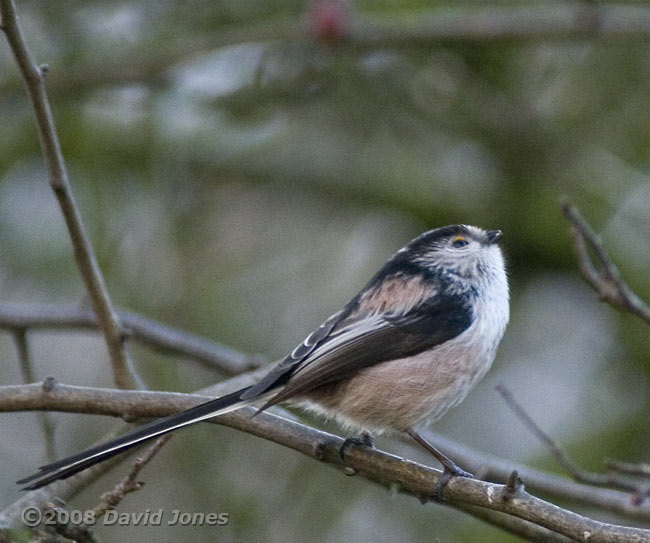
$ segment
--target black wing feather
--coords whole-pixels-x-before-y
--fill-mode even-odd
[[[330,334],[306,359],[292,369],[290,380],[262,409],[325,384],[332,383],[350,376],[365,368],[387,361],[416,355],[457,336],[470,326],[472,319],[472,311],[467,301],[455,296],[438,294],[428,302],[405,315],[385,316],[370,315]]]
[[[243,400],[251,399],[259,396],[278,386],[284,385],[291,376],[296,367],[308,357],[325,339],[329,337],[335,327],[350,310],[345,308],[331,316],[318,328],[314,331],[281,362],[274,368],[258,383],[250,388],[241,395]]]

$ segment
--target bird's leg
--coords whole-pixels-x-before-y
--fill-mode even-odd
[[[339,453],[342,460],[345,460],[345,455],[349,447],[353,445],[364,446],[371,448],[374,448],[374,438],[371,433],[366,431],[367,432],[362,432],[359,436],[346,438],[340,448]]]
[[[454,476],[473,478],[472,474],[461,469],[448,457],[438,450],[430,443],[420,435],[417,431],[410,429],[406,433],[425,449],[433,455],[443,466],[443,472],[434,490],[434,498],[440,502],[444,500],[444,488]]]

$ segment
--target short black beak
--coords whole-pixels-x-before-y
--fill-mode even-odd
[[[487,231],[487,237],[490,244],[494,244],[499,242],[502,238],[503,234],[501,230],[489,230],[491,231]]]

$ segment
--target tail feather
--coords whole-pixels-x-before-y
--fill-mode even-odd
[[[241,399],[242,394],[251,387],[247,387],[231,394],[212,400],[182,412],[158,419],[143,425],[120,437],[77,454],[40,467],[38,472],[18,481],[17,484],[24,485],[23,490],[33,490],[57,480],[67,478],[93,465],[123,452],[143,442],[173,431],[179,428],[235,410],[258,399]]]

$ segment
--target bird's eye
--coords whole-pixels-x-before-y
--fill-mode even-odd
[[[452,241],[452,246],[455,248],[461,248],[467,246],[470,242],[465,238],[461,236],[456,236]]]

